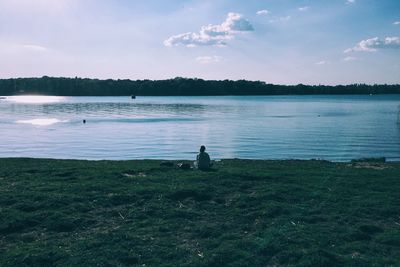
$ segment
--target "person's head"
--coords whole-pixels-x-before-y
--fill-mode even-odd
[[[206,149],[204,145],[203,144],[200,148],[200,152],[204,152]]]

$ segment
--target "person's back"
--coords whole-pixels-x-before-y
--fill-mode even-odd
[[[200,151],[200,152],[197,156],[197,161],[196,159],[197,167],[198,169],[202,170],[206,170],[210,168],[210,163],[211,163],[209,155],[205,151],[205,146],[201,146]]]

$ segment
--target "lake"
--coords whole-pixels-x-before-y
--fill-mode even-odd
[[[335,161],[347,161],[355,158],[370,157],[385,157],[389,160],[400,160],[400,127],[398,123],[400,95],[347,96],[337,95],[331,96],[240,96],[206,97],[138,97],[134,99],[127,97],[36,97],[15,96],[0,99],[0,157],[20,157],[90,159],[194,159],[200,145],[205,145],[212,158],[285,159],[323,159]]]

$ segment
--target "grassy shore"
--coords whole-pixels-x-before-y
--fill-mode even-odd
[[[205,172],[160,166],[160,161],[94,161],[31,159],[0,159],[0,266],[388,266],[400,264],[400,163],[376,163],[372,162],[334,163],[323,161],[276,161],[224,160],[216,163],[214,171]]]

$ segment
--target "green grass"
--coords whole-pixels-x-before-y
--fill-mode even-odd
[[[335,163],[324,161],[276,161],[224,160],[216,163],[215,171],[205,172],[160,166],[160,161],[93,161],[30,159],[0,159],[0,266],[366,266],[400,266],[400,163],[365,162]]]

